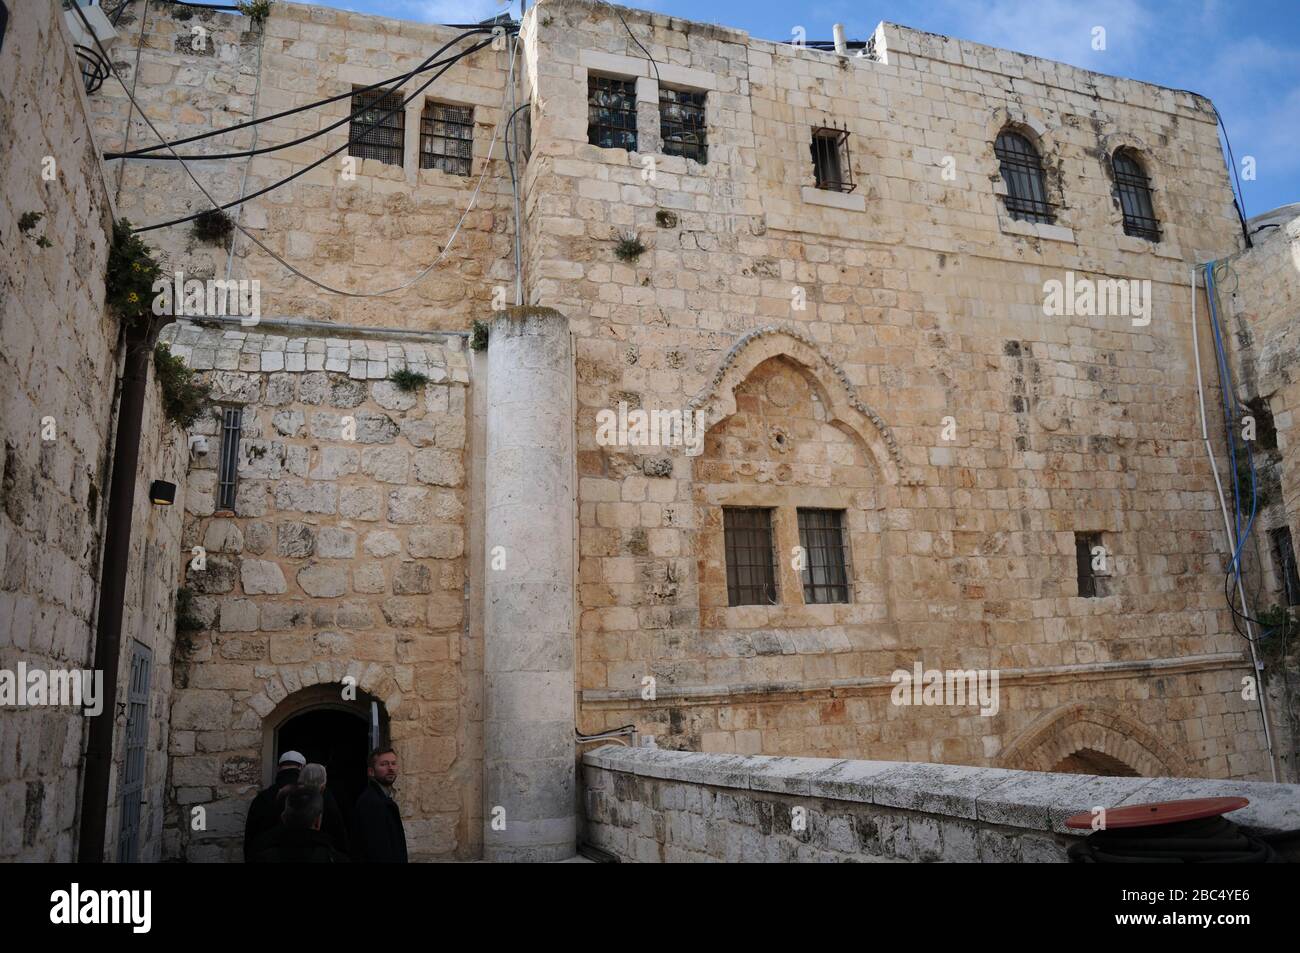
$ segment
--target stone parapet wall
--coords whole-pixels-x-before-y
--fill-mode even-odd
[[[1075,813],[1179,798],[1245,796],[1251,805],[1226,816],[1235,823],[1257,832],[1293,830],[1300,824],[1300,786],[1234,781],[1097,777],[923,763],[716,755],[610,745],[585,753],[582,760],[586,822],[584,840],[626,862],[947,862],[1066,863],[1066,848],[1080,836],[1064,826],[1063,819]]]

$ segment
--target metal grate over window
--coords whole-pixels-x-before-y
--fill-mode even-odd
[[[831,127],[814,127],[810,149],[813,161],[816,186],[819,189],[851,193],[855,188],[852,175],[851,161],[848,144],[849,130]]]
[[[707,164],[707,141],[705,117],[706,93],[667,89],[660,87],[659,94],[660,128],[664,154],[689,158],[701,164]]]
[[[1047,200],[1041,159],[1036,149],[1025,137],[1010,131],[1003,131],[996,139],[995,152],[1000,163],[1000,174],[1007,188],[1005,203],[1012,218],[1035,223],[1050,224],[1055,220],[1052,208]]]
[[[473,108],[457,106],[426,101],[421,118],[420,143],[420,169],[437,169],[450,174],[465,176],[471,175],[473,144]]]
[[[803,579],[804,600],[806,604],[845,603],[849,602],[845,543],[843,527],[843,510],[801,509],[797,512],[800,543],[806,555],[806,566],[802,573]]]
[[[1160,238],[1159,222],[1155,217],[1149,180],[1140,163],[1128,150],[1119,150],[1112,156],[1112,166],[1120,199],[1125,234],[1158,242]]]
[[[1272,531],[1270,535],[1273,545],[1276,570],[1282,587],[1285,604],[1289,606],[1300,606],[1300,572],[1298,572],[1292,536],[1289,527],[1282,527]]]
[[[402,166],[404,149],[404,118],[403,97],[398,93],[385,94],[382,90],[355,92],[351,100],[352,118],[350,125],[349,156],[376,159],[384,163]]]
[[[637,135],[635,81],[593,76],[589,76],[588,112],[589,116],[588,143],[606,148],[622,148],[633,152],[637,147]]]
[[[777,604],[776,580],[771,510],[759,508],[729,508],[724,508],[724,529],[729,606]]]
[[[238,407],[224,407],[222,415],[222,434],[218,474],[218,492],[217,509],[222,510],[233,511],[235,507],[237,485],[238,458],[242,424],[242,409]]]
[[[1075,533],[1078,596],[1091,598],[1105,595],[1099,581],[1100,575],[1092,568],[1093,560],[1093,548],[1102,545],[1100,533]]]

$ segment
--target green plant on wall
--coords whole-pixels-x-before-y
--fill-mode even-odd
[[[240,13],[250,18],[255,24],[260,25],[266,20],[270,13],[273,0],[237,0],[236,6]]]
[[[619,238],[615,248],[615,254],[622,262],[633,263],[647,250],[637,235],[626,235]]]
[[[154,351],[154,362],[164,410],[168,420],[182,428],[188,428],[194,424],[210,403],[210,394],[206,386],[194,378],[194,373],[181,358],[172,355],[166,344],[158,344]]]
[[[226,245],[229,241],[235,227],[234,219],[222,209],[210,209],[199,214],[195,219],[192,226],[192,232],[199,241],[210,244]]]
[[[398,389],[404,392],[416,392],[428,383],[428,377],[422,373],[403,368],[392,372],[389,379]]]
[[[469,347],[475,351],[480,351],[484,350],[488,347],[489,335],[489,325],[485,322],[478,320],[473,320],[469,341]]]
[[[106,305],[115,316],[127,322],[147,321],[152,316],[153,287],[163,270],[153,255],[152,249],[132,232],[130,222],[121,218],[114,225],[106,275]]]

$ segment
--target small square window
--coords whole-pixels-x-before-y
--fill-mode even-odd
[[[1106,567],[1109,557],[1102,544],[1101,533],[1075,533],[1076,561],[1078,596],[1090,598],[1106,596],[1104,578],[1109,575]]]
[[[426,101],[421,118],[420,143],[420,169],[437,169],[450,174],[465,176],[471,175],[473,147],[473,108]]]
[[[659,111],[664,154],[689,158],[701,164],[707,164],[707,141],[705,115],[706,93],[667,89],[661,87],[659,91]]]
[[[830,127],[815,127],[813,131],[810,149],[813,161],[816,185],[818,189],[851,193],[856,187],[852,179],[851,159],[848,146],[849,130]]]
[[[382,89],[354,93],[351,100],[352,117],[350,127],[349,156],[373,159],[402,167],[404,148],[404,117],[403,96],[398,93],[385,93]]]
[[[589,118],[588,135],[589,143],[605,148],[621,148],[633,152],[637,147],[636,100],[635,81],[593,76],[589,76]]]
[[[724,508],[724,533],[729,605],[768,605],[777,603],[776,577],[772,525],[772,510],[761,508],[729,508]]]
[[[235,507],[239,454],[242,425],[242,407],[222,407],[222,429],[218,475],[217,510],[233,511]]]
[[[804,551],[805,567],[802,574],[805,604],[847,603],[849,599],[845,541],[843,525],[844,511],[825,509],[799,509],[797,514],[800,544]]]

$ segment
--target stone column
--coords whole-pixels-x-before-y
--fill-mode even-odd
[[[486,440],[484,568],[484,856],[487,861],[551,861],[572,857],[576,849],[574,670],[574,615],[572,358],[567,317],[549,308],[515,308],[494,319],[489,330]]]

